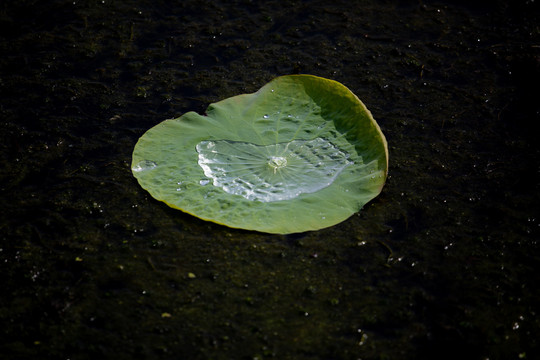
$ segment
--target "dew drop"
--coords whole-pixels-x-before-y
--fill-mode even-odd
[[[266,113],[263,117],[264,119],[268,119],[269,117]]]
[[[138,163],[132,168],[132,171],[139,172],[150,170],[154,169],[158,165],[154,162],[149,160],[143,160]]]

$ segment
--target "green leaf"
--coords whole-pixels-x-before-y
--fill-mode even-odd
[[[146,132],[139,140],[133,152],[132,171],[142,187],[155,198],[197,217],[232,227],[282,234],[316,230],[337,224],[361,209],[364,205],[379,194],[386,180],[388,164],[387,143],[379,127],[362,102],[348,89],[338,82],[310,75],[291,75],[276,78],[255,93],[236,96],[210,105],[205,116],[190,111],[177,119],[166,120]]]

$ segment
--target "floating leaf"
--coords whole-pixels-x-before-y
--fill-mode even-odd
[[[362,102],[349,90],[338,82],[310,75],[291,75],[276,78],[255,93],[236,96],[210,105],[205,116],[190,111],[179,118],[164,121],[146,132],[139,140],[133,152],[132,172],[142,186],[155,198],[200,218],[233,227],[282,234],[315,230],[334,225],[346,219],[379,194],[386,180],[388,164],[388,154],[386,141],[379,127]]]

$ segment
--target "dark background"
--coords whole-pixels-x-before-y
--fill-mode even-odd
[[[539,153],[537,123],[539,119],[540,47],[538,3],[531,1],[264,1],[8,1],[0,3],[0,357],[7,359],[399,359],[536,359],[540,351]],[[130,174],[131,153],[138,138],[155,124],[193,110],[202,113],[209,104],[238,94],[255,91],[277,75],[307,73],[337,80],[351,89],[370,109],[388,139],[390,154],[389,178],[381,195],[345,222],[327,229],[288,237],[231,229],[189,216],[149,197]]]

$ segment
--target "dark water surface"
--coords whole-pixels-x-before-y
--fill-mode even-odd
[[[540,351],[540,263],[539,148],[535,126],[539,120],[540,46],[538,6],[533,0],[512,2],[358,1],[41,1],[19,0],[0,3],[0,359],[537,359]],[[307,73],[337,80],[355,92],[372,111],[387,138],[390,151],[390,177],[381,195],[345,222],[328,229],[294,236],[279,236],[231,229],[192,217],[151,198],[130,174],[131,153],[138,138],[155,124],[191,110],[202,112],[210,103],[242,93],[253,92],[277,75]]]

